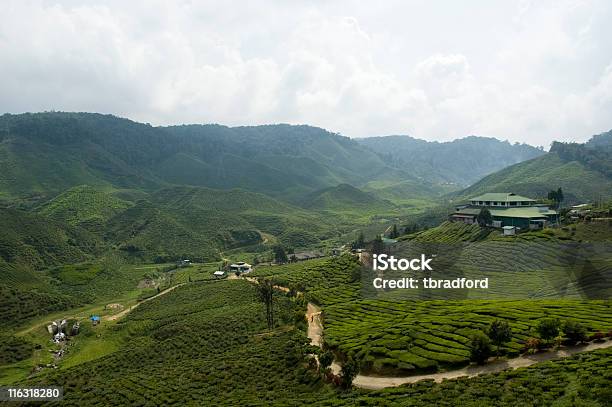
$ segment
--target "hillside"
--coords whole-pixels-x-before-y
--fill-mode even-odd
[[[182,186],[164,188],[150,193],[101,189],[88,186],[77,186],[41,205],[37,211],[47,219],[70,224],[81,230],[89,232],[103,240],[107,250],[118,249],[122,255],[140,261],[173,261],[179,258],[188,258],[201,261],[219,259],[223,251],[236,248],[258,252],[266,249],[263,233],[288,247],[296,248],[314,245],[351,225],[350,221],[344,224],[328,215],[296,207],[261,194],[240,190],[218,190],[207,188]]]
[[[388,201],[377,197],[375,192],[370,193],[366,192],[347,184],[340,184],[340,185],[323,189],[306,196],[301,206],[311,209],[322,210],[333,212],[390,212],[397,209],[395,205]]]
[[[9,201],[17,199],[23,204],[40,202],[77,185],[137,189],[150,191],[173,184],[209,187],[219,189],[239,188],[268,194],[290,201],[315,190],[343,183],[350,183],[359,186],[373,180],[397,181],[414,178],[408,173],[389,167],[376,153],[352,140],[319,128],[307,126],[273,125],[231,128],[219,125],[199,125],[155,127],[108,115],[84,113],[52,113],[43,113],[0,116],[0,200]]]
[[[12,324],[21,319],[77,305],[78,301],[58,289],[42,270],[63,264],[80,262],[91,259],[100,253],[101,245],[97,239],[86,231],[38,215],[11,209],[0,209],[0,281],[0,322]]]
[[[461,200],[487,192],[496,192],[509,191],[518,194],[536,198],[546,197],[548,191],[562,187],[565,198],[565,204],[582,203],[580,202],[606,200],[612,198],[612,178],[580,161],[564,158],[554,150],[543,156],[511,166],[488,176],[457,194]]]
[[[112,191],[103,190],[85,185],[82,185],[71,188],[42,205],[37,211],[47,217],[65,222],[75,226],[80,226],[93,231],[101,231],[108,220],[118,213],[123,211],[132,205],[131,203],[115,196]]]
[[[526,144],[512,144],[492,138],[472,136],[448,142],[429,142],[407,136],[388,136],[384,137],[373,137],[358,139],[359,143],[379,153],[386,163],[400,169],[416,175],[420,178],[432,183],[450,183],[464,186],[472,184],[485,176],[508,166],[542,155],[543,151]]]

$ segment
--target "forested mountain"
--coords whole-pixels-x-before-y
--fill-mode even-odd
[[[359,186],[374,180],[397,181],[411,179],[419,183],[411,174],[390,167],[375,153],[351,139],[309,126],[272,125],[251,127],[229,127],[218,125],[196,125],[165,127],[155,127],[107,115],[83,113],[39,113],[16,115],[6,114],[0,117],[0,198],[38,201],[49,198],[71,187],[83,184],[106,187],[152,190],[173,184],[199,186],[222,189],[237,188],[269,194],[290,201],[315,190],[344,183]]]
[[[548,191],[562,187],[566,204],[590,201],[606,200],[612,198],[612,132],[595,136],[588,142],[584,144],[554,142],[549,153],[537,158],[514,165],[492,174],[457,194],[461,198],[466,198],[486,192],[501,192],[508,191],[532,197],[546,197]]]
[[[485,176],[506,167],[544,154],[542,150],[526,144],[512,144],[492,138],[472,136],[448,142],[429,142],[408,136],[387,136],[385,137],[373,137],[358,139],[359,143],[379,153],[386,163],[399,169],[404,170],[416,175],[420,178],[435,183],[452,183],[464,186],[470,185]]]

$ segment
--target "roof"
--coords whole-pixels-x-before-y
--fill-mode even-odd
[[[233,265],[232,263],[230,267],[235,268],[251,268],[251,265],[247,263],[243,262],[239,262],[234,264]]]
[[[212,274],[217,275],[224,275],[225,273],[225,271],[219,270],[217,271],[216,271]]]
[[[506,230],[516,229],[516,227],[514,226],[503,226],[502,229],[508,229]]]
[[[96,315],[93,316],[92,315],[90,319],[93,321],[99,321],[100,319],[100,317]]]
[[[545,208],[545,210],[540,210],[541,207],[529,206],[531,207],[520,207],[498,208],[487,208],[493,217],[503,217],[526,218],[543,218],[547,216],[556,215],[556,211]],[[477,216],[483,208],[479,207],[469,207],[457,211],[456,214],[461,215],[470,215]]]
[[[508,202],[524,202],[526,201],[531,202],[536,202],[533,199],[526,197],[514,194],[515,193],[486,193],[476,197],[470,198],[470,201],[485,201]]]
[[[294,257],[299,260],[305,260],[314,258],[323,257],[324,253],[317,251],[307,251],[303,252],[295,253],[288,256],[290,257]]]

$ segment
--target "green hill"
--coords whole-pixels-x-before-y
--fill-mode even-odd
[[[91,259],[100,252],[101,246],[97,238],[86,231],[38,215],[17,210],[0,208],[0,277],[0,322],[11,324],[23,319],[61,309],[66,309],[77,305],[78,301],[58,289],[42,270],[63,264],[80,262]]]
[[[94,230],[101,230],[106,222],[116,214],[123,211],[132,205],[130,202],[120,199],[113,195],[112,191],[105,191],[89,186],[84,185],[71,188],[43,205],[38,212],[50,218],[63,221],[75,226],[81,226],[87,229]]]
[[[108,115],[84,113],[52,113],[43,113],[0,116],[0,198],[6,201],[18,200],[23,204],[35,203],[52,197],[74,186],[83,185],[152,191],[173,184],[199,186],[220,189],[237,188],[269,194],[287,201],[298,201],[301,196],[313,191],[342,183],[350,183],[358,186],[374,180],[398,181],[415,178],[408,173],[388,166],[379,155],[349,138],[310,126],[272,125],[248,127],[229,127],[218,125],[199,125],[155,127]]]
[[[369,193],[363,191],[348,184],[341,184],[337,186],[326,188],[322,190],[316,191],[305,198],[302,205],[303,206],[310,209],[323,210],[334,212],[357,212],[361,211],[370,212],[390,212],[397,209],[395,205],[388,201],[377,197],[375,192]]]
[[[140,253],[150,260],[153,253],[170,258],[187,256],[197,260],[211,260],[219,258],[220,251],[237,247],[263,244],[262,232],[275,236],[288,246],[293,247],[317,242],[328,234],[331,226],[320,217],[299,208],[280,202],[261,194],[238,190],[215,190],[207,188],[183,187],[173,187],[160,190],[150,195],[149,201],[142,201],[112,219],[108,226],[108,236],[114,241],[121,242],[121,247],[134,253]],[[306,236],[305,242],[298,236]]]
[[[548,191],[561,187],[564,192],[566,204],[612,198],[612,178],[597,170],[589,167],[580,161],[564,159],[558,153],[553,151],[541,157],[511,166],[488,176],[458,194],[460,198],[466,199],[487,192],[497,192],[510,191],[514,193],[535,198],[546,197]]]

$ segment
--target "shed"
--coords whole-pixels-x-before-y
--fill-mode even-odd
[[[516,229],[518,229],[514,226],[504,226],[502,227],[503,231],[503,235],[506,236],[512,236],[516,234]]]
[[[90,321],[91,319],[93,325],[96,325],[100,323],[101,321],[100,316],[96,315],[92,315],[90,318]]]

